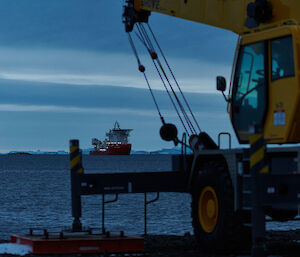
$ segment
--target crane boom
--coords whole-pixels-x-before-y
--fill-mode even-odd
[[[300,39],[300,0],[295,0],[127,0],[129,8],[133,14],[127,18],[125,23],[127,32],[131,31],[136,22],[147,22],[150,12],[157,12],[229,30],[240,35],[233,69],[230,94],[230,98],[227,98],[231,121],[238,139],[239,143],[249,143],[249,137],[255,127],[261,128],[268,143],[300,143],[300,64],[299,59]]]
[[[300,20],[300,14],[298,10],[300,9],[300,0],[265,0],[253,2],[255,0],[134,0],[134,6],[136,11],[147,11],[156,12],[193,21],[229,30],[241,35],[253,28],[262,29],[266,25],[271,26],[284,21],[290,20],[297,24]]]

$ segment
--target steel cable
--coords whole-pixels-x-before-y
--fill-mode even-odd
[[[142,73],[143,73],[145,79],[150,92],[155,105],[160,118],[163,124],[165,124],[164,118],[163,117],[161,113],[157,102],[151,87],[144,70]],[[141,64],[136,48],[134,44],[131,36],[129,32],[128,35],[128,36],[130,44],[135,56],[140,70]]]
[[[157,62],[167,82],[182,113],[189,128],[191,132],[192,133],[196,133],[196,131],[184,108],[175,91],[162,65],[157,55],[155,59]],[[138,29],[140,35],[137,34],[138,37],[142,42],[148,51],[152,58],[152,53],[154,52],[155,54],[155,50],[150,38],[149,37],[145,29],[142,24],[139,24]],[[163,79],[160,75],[162,82],[163,80]],[[164,88],[168,91],[167,87]],[[157,71],[159,72],[158,68]],[[170,71],[170,66],[169,69]],[[189,134],[187,131],[186,132]]]
[[[175,77],[174,73],[173,73],[171,68],[160,46],[149,24],[147,23],[148,28],[159,50],[173,78],[183,98],[185,103],[187,106],[191,115],[192,116],[195,123],[200,132],[201,132],[201,129],[192,111],[190,106],[187,101],[182,91],[176,78]]]
[[[187,129],[175,103],[167,87],[162,75],[157,66],[153,58],[152,57],[152,61],[161,80],[167,93],[174,108],[181,122],[181,123],[185,130],[188,135],[190,135],[190,134]],[[155,49],[151,50],[151,46],[148,46],[147,41],[146,43],[145,35],[138,29],[138,30],[140,34],[137,34],[137,36],[146,48],[150,55],[154,50]],[[159,63],[160,67],[173,92],[174,96],[177,101],[179,100],[169,81],[167,76],[160,62]],[[187,121],[188,126],[193,134],[193,130],[191,128],[189,123]],[[181,108],[181,112],[182,111],[185,118],[186,120],[186,114]],[[181,106],[180,105],[180,101],[179,103],[179,107],[183,107]]]

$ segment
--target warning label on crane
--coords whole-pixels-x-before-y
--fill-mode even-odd
[[[282,110],[277,111],[279,110],[275,111],[274,110],[273,118],[273,122],[274,126],[284,126],[286,123],[285,118],[286,114],[285,116],[285,112],[286,111]]]

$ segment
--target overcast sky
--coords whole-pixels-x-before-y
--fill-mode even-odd
[[[158,131],[161,124],[143,77],[137,69],[137,65],[121,21],[123,0],[53,0],[49,1],[31,0],[22,0],[18,1],[2,0],[0,12],[0,115],[1,119],[0,134],[0,153],[16,150],[68,150],[68,139],[78,138],[82,148],[89,148],[92,136],[104,140],[105,133],[118,120],[122,128],[129,128],[133,129],[130,139],[135,150],[153,150],[172,147],[171,143],[163,142],[159,137]],[[222,75],[229,79],[237,37],[230,32],[196,23],[158,14],[151,14],[150,23],[188,99],[201,127],[215,138],[220,131],[232,131],[224,100],[220,94],[215,91],[215,76]],[[179,123],[174,111],[164,92],[155,91],[161,108],[167,122]],[[145,64],[152,87],[157,90],[164,89],[153,70],[149,58],[139,45],[142,63]]]

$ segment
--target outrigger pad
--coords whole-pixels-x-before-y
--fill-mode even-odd
[[[83,254],[116,253],[140,253],[144,252],[144,238],[142,237],[118,235],[110,234],[90,234],[77,232],[73,232],[69,233],[64,233],[62,237],[60,233],[49,233],[47,238],[43,235],[10,235],[10,242],[28,246],[32,249],[32,254],[46,254],[50,255],[57,254]]]
[[[209,150],[216,150],[220,148],[218,146],[211,137],[205,132],[201,132],[199,135],[199,140],[201,145],[203,145],[203,148]]]

